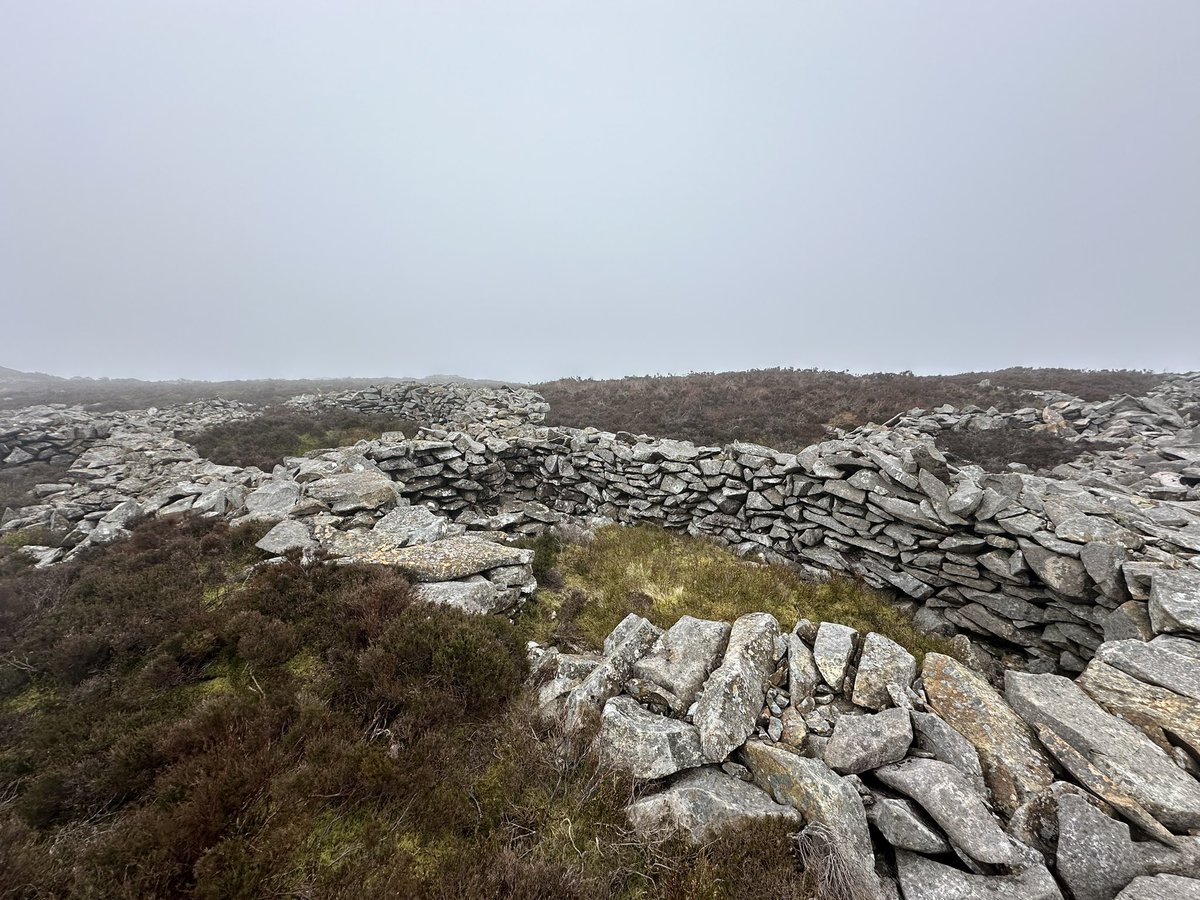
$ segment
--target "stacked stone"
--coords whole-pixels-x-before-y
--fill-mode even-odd
[[[1076,682],[1057,675],[1008,672],[1001,691],[976,670],[948,656],[928,653],[921,669],[908,651],[878,633],[860,634],[842,624],[801,622],[787,635],[767,613],[750,613],[731,624],[684,617],[665,631],[632,614],[606,640],[603,654],[578,655],[530,645],[538,709],[578,735],[595,725],[597,750],[609,764],[652,786],[626,810],[633,827],[649,838],[673,832],[697,843],[713,839],[724,828],[773,817],[804,826],[801,841],[836,856],[848,896],[935,900],[942,897],[1101,900],[1149,898],[1188,900],[1200,892],[1200,675],[1200,573],[1162,572],[1153,578],[1146,629],[1139,637],[1106,642]]]
[[[318,395],[302,395],[288,401],[287,405],[296,408],[342,408],[370,414],[384,414],[426,425],[442,424],[460,427],[478,423],[491,423],[495,428],[543,422],[549,407],[542,397],[529,389],[504,386],[486,387],[456,382],[440,383],[417,381],[404,381],[360,390]]]

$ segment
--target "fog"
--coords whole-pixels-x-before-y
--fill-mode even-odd
[[[3,2],[0,16],[0,365],[65,375],[222,378],[449,374],[518,380],[786,366],[943,373],[1021,365],[1200,369],[1200,3],[1085,0],[986,3],[416,2]]]

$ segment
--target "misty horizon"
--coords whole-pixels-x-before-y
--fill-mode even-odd
[[[761,3],[732,12],[715,4],[368,4],[257,6],[215,2],[188,8],[128,0],[109,4],[9,5],[0,12],[0,107],[7,133],[0,150],[0,365],[64,376],[207,380],[448,375],[515,382],[775,368],[943,374],[1021,366],[1180,371],[1200,369],[1200,166],[1200,6],[1186,2],[848,6]]]

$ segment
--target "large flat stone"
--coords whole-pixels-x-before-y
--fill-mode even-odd
[[[806,758],[779,747],[753,740],[742,748],[742,759],[753,775],[755,783],[765,790],[778,802],[787,804],[800,811],[808,823],[820,823],[833,834],[833,849],[839,853],[860,893],[853,895],[869,900],[879,897],[881,889],[874,868],[874,858],[864,806],[856,790],[819,760]]]
[[[533,552],[465,535],[461,535],[434,542],[402,548],[380,549],[373,555],[371,561],[400,568],[419,582],[452,581],[488,571],[496,567],[528,564]]]
[[[679,708],[672,710],[681,714],[690,707],[710,673],[723,659],[731,629],[729,623],[697,619],[686,614],[666,631],[651,650],[634,665],[631,676],[652,682],[667,690],[678,699]]]
[[[880,710],[893,705],[887,686],[894,685],[902,690],[910,688],[916,676],[916,661],[912,654],[895,642],[881,634],[870,632],[864,639],[851,699],[856,705],[875,710]]]
[[[1176,766],[1161,748],[1130,723],[1108,713],[1071,680],[1057,675],[1035,675],[1010,671],[1006,673],[1006,697],[1016,712],[1032,726],[1048,728],[1076,753],[1068,755],[1056,752],[1057,759],[1092,790],[1124,810],[1129,797],[1165,827],[1182,831],[1200,827],[1200,784]]]
[[[1200,571],[1162,570],[1155,573],[1152,578],[1149,600],[1149,611],[1152,624],[1157,633],[1190,633],[1200,635]]]
[[[789,805],[777,803],[760,788],[724,773],[716,767],[704,767],[683,772],[664,790],[634,802],[627,807],[626,812],[632,826],[642,837],[652,839],[665,834],[675,834],[696,845],[716,839],[725,831],[744,827],[761,821],[780,820],[799,824],[802,820],[801,814]]]
[[[960,870],[910,852],[901,850],[897,852],[897,871],[905,900],[1062,900],[1062,894],[1054,879],[1044,865],[1031,857],[1023,867],[1008,875],[977,875]]]
[[[1111,713],[1119,715],[1146,731],[1161,747],[1168,741],[1162,732],[1167,732],[1188,745],[1200,759],[1200,701],[1142,681],[1098,659],[1093,659],[1075,682],[1092,698]]]
[[[990,864],[1008,864],[1016,859],[1014,847],[967,779],[952,766],[935,760],[915,758],[877,769],[874,774],[881,782],[913,799],[931,816],[955,844],[973,859]]]

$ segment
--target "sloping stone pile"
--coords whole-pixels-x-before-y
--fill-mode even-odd
[[[774,817],[801,825],[800,841],[819,842],[839,858],[849,895],[857,898],[1075,900],[1200,897],[1200,572],[1166,571],[1154,575],[1149,602],[1150,629],[1142,637],[1105,642],[1076,682],[1058,675],[1008,672],[1000,690],[970,667],[948,656],[929,653],[919,671],[914,656],[881,634],[860,634],[838,623],[801,621],[787,634],[768,613],[751,613],[730,624],[683,617],[665,632],[632,614],[609,635],[602,654],[580,655],[530,645],[539,709],[582,736],[591,725],[600,756],[649,787],[626,811],[633,827],[646,836],[678,831],[693,841],[710,840],[724,827]]]
[[[462,383],[436,383],[416,381],[406,381],[347,392],[313,395],[301,395],[288,401],[286,405],[298,408],[342,408],[370,414],[386,414],[425,425],[438,423],[453,427],[489,422],[494,428],[514,427],[522,424],[543,422],[550,407],[541,396],[529,389],[501,386],[492,388]]]
[[[0,416],[0,467],[17,466],[36,461],[68,464],[88,447],[116,432],[173,437],[176,431],[205,429],[237,419],[248,418],[257,414],[249,404],[218,399],[198,401],[160,409],[153,407],[144,410],[95,413],[77,405],[52,404],[28,407]]]

